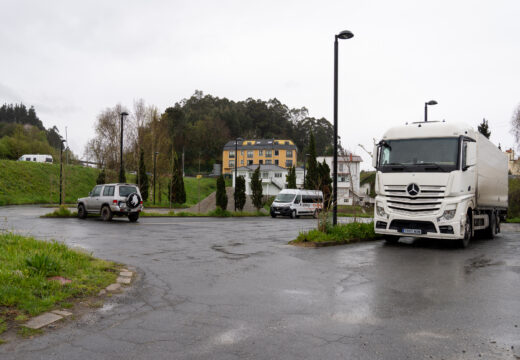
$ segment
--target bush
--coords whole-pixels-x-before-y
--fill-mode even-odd
[[[325,231],[321,231],[317,229],[314,229],[307,232],[301,232],[294,241],[295,243],[304,242],[346,242],[367,240],[371,240],[377,238],[377,236],[374,231],[374,227],[373,222],[369,223],[358,223],[340,224],[336,226],[327,226]]]
[[[515,218],[520,217],[520,178],[510,178],[509,181],[509,195],[508,200],[509,198],[508,211],[508,218]]]

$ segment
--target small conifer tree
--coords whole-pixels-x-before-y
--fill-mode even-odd
[[[138,184],[143,201],[147,201],[147,200],[149,196],[149,182],[144,162],[144,152],[141,148],[140,154],[139,171],[139,184]]]
[[[286,177],[287,185],[288,190],[289,189],[296,189],[296,171],[295,166],[293,166],[289,169],[288,174]]]
[[[216,193],[216,206],[223,210],[226,210],[228,201],[228,198],[226,192],[225,185],[225,181],[223,175],[221,175],[217,178],[217,182],[216,184],[217,188]]]
[[[236,207],[239,211],[242,211],[245,205],[246,201],[246,185],[245,178],[242,176],[238,176],[236,179],[235,196],[234,194]]]
[[[251,188],[252,194],[251,196],[253,204],[258,210],[263,206],[263,202],[262,185],[262,181],[260,177],[260,167],[258,166],[256,170],[253,173],[253,175],[251,181]]]

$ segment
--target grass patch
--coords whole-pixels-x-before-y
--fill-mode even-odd
[[[266,213],[261,211],[249,212],[239,212],[241,211],[233,212],[225,210],[218,208],[217,209],[210,211],[206,213],[202,213],[180,212],[176,213],[172,211],[166,213],[146,212],[142,212],[140,216],[143,217],[250,217],[265,216],[270,215]]]
[[[68,207],[64,206],[60,206],[59,208],[54,211],[54,212],[43,215],[40,217],[55,218],[64,218],[77,217],[77,212],[71,212]]]
[[[116,281],[117,275],[117,264],[94,258],[90,254],[70,249],[66,245],[55,242],[40,241],[33,238],[4,232],[0,237],[0,324],[4,324],[10,321],[22,321],[28,318],[64,305],[66,301],[95,295],[103,288]],[[71,280],[68,284],[61,285],[58,281],[48,280],[48,277],[58,275]],[[33,335],[22,328],[21,336],[29,336]]]
[[[520,223],[520,217],[516,217],[512,218],[508,218],[506,219],[506,223]]]
[[[304,243],[325,244],[332,244],[336,243],[340,244],[347,243],[373,240],[379,238],[379,236],[375,234],[373,222],[368,224],[362,223],[358,223],[340,224],[334,227],[332,226],[328,226],[326,231],[324,232],[315,229],[305,232],[301,232],[296,239],[289,242],[289,244],[300,244]]]

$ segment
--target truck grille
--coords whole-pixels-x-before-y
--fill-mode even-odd
[[[435,226],[432,222],[420,221],[393,220],[391,223],[389,228],[400,232],[404,229],[416,229],[421,230],[421,234],[432,233],[437,233]]]
[[[407,214],[433,214],[439,210],[444,197],[446,186],[422,185],[418,185],[419,191],[416,195],[412,196],[407,189],[409,185],[388,185],[384,187],[387,195],[388,207],[396,212]]]

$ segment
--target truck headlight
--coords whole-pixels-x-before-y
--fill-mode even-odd
[[[380,203],[377,203],[376,206],[376,211],[378,216],[386,218],[387,216],[387,215],[384,209],[384,206],[380,205]]]
[[[439,222],[444,221],[448,221],[454,218],[454,217],[456,213],[456,209],[452,209],[448,210],[445,210],[442,216],[438,217],[437,220]]]

